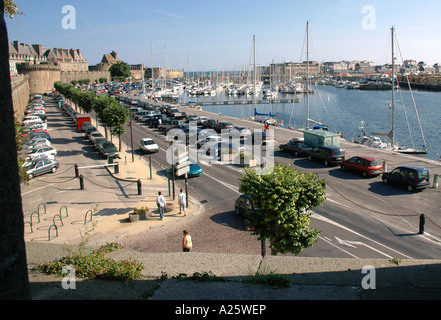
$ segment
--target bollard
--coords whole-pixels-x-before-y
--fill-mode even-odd
[[[425,230],[425,216],[426,215],[422,214],[420,216],[419,232],[419,234],[424,234]]]
[[[387,163],[386,161],[383,161],[383,172],[388,172],[388,168]]]
[[[83,175],[80,175],[79,177],[80,185],[80,189],[83,190],[84,190],[84,180]]]
[[[437,189],[438,187],[438,176],[439,178],[438,174],[435,174],[434,177],[433,188]]]
[[[119,164],[117,161],[114,166],[114,174],[119,174]]]
[[[150,176],[150,180],[152,180],[152,158],[150,155],[149,160],[149,168]]]
[[[74,165],[75,173],[75,178],[78,178],[79,176],[79,172],[78,165],[76,164]]]
[[[140,179],[138,179],[137,183],[138,191],[138,195],[141,195],[142,193],[142,184]]]

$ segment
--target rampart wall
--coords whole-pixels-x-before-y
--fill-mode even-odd
[[[30,91],[29,80],[29,76],[22,76],[18,77],[12,77],[11,80],[12,98],[13,102],[14,114],[17,120],[21,121],[29,101]]]

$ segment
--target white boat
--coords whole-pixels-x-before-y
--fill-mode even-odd
[[[394,39],[395,35],[395,28],[393,27],[391,28],[392,42],[392,74],[391,78],[392,82],[391,85],[389,82],[389,89],[391,90],[392,100],[391,107],[392,113],[391,130],[388,134],[382,133],[371,133],[371,136],[377,138],[385,138],[390,139],[390,143],[386,149],[388,150],[395,151],[401,153],[417,155],[423,155],[428,153],[425,141],[424,134],[420,125],[421,132],[424,143],[424,149],[420,149],[398,146],[395,137],[395,93],[396,89],[395,76],[395,56],[394,49],[395,43]],[[418,120],[419,119],[418,112],[417,113]],[[410,90],[412,94],[412,90],[410,89]],[[416,111],[416,105],[415,108]],[[364,133],[364,127],[363,130]]]

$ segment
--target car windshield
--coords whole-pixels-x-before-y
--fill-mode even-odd
[[[418,178],[421,179],[427,179],[429,176],[429,171],[427,170],[422,170],[418,172]]]
[[[104,149],[110,148],[109,149],[113,148],[117,149],[116,148],[113,144],[114,143],[104,143],[103,146]]]
[[[152,140],[146,140],[142,143],[144,143],[144,145],[151,145],[156,143]]]
[[[370,166],[376,166],[381,165],[381,161],[379,160],[375,160],[377,161],[372,161],[370,162]]]
[[[30,162],[26,162],[23,166],[23,168],[28,169],[34,168],[37,163],[38,162],[32,161],[28,161]]]

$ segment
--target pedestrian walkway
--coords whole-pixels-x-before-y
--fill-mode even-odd
[[[25,241],[67,244],[75,244],[80,242],[85,231],[93,229],[89,240],[94,243],[108,242],[181,220],[200,212],[199,204],[190,197],[185,216],[179,213],[177,196],[179,189],[175,186],[175,199],[173,199],[173,191],[169,189],[169,183],[164,169],[152,160],[151,170],[148,158],[132,153],[128,146],[123,143],[121,147],[120,158],[113,161],[118,167],[106,166],[109,162],[104,159],[90,159],[93,155],[88,142],[84,142],[84,134],[73,128],[68,136],[61,136],[66,131],[55,129],[51,132],[55,137],[54,146],[59,152],[60,167],[57,173],[44,175],[33,179],[28,186],[22,186],[22,193],[25,228]],[[167,202],[174,205],[174,209],[165,213],[165,218],[161,222],[155,200],[159,190],[163,193]],[[148,208],[146,219],[130,223],[129,213],[135,208]],[[65,127],[69,128],[70,122],[64,119]],[[63,116],[54,111],[53,117],[60,115],[60,120]],[[98,128],[104,135],[103,127]],[[84,144],[73,145],[79,141]],[[64,141],[58,145],[57,141]]]

